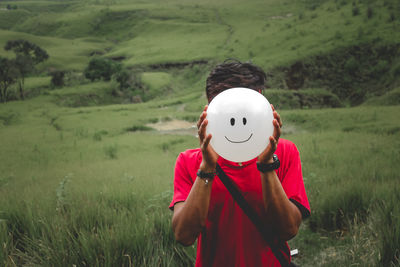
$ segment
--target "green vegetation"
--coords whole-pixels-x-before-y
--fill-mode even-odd
[[[246,1],[164,1],[98,0],[76,1],[0,1],[0,97],[13,100],[0,105],[0,265],[11,266],[190,266],[195,260],[195,247],[185,248],[175,242],[170,225],[171,213],[167,207],[172,198],[174,162],[179,152],[199,145],[191,129],[154,130],[155,125],[169,125],[181,120],[195,124],[206,102],[203,90],[208,72],[217,63],[229,58],[252,61],[267,70],[268,89],[263,93],[280,112],[284,122],[283,137],[294,141],[300,150],[305,184],[313,214],[290,244],[301,252],[293,261],[303,266],[400,266],[400,188],[398,184],[400,151],[399,91],[400,65],[400,6],[397,0],[368,1],[364,0]],[[24,40],[41,48],[49,55],[48,60],[40,62],[24,76],[24,101],[20,101],[17,70],[8,64],[16,58],[15,53],[3,49],[10,40]]]
[[[18,75],[17,76],[18,82],[19,96],[22,101],[25,97],[24,88],[25,78],[35,70],[35,66],[40,63],[48,59],[48,55],[47,52],[35,44],[25,40],[9,40],[6,44],[4,48],[7,51],[13,51],[15,54],[15,59],[9,61],[13,66],[12,67],[17,70]],[[7,101],[7,94],[4,94],[4,101]],[[7,76],[5,80],[10,80]]]
[[[102,79],[106,81],[110,81],[111,80],[111,76],[118,72],[121,68],[120,64],[116,63],[109,59],[96,57],[92,59],[91,59],[89,63],[87,68],[84,70],[84,74],[86,78],[90,79],[92,82],[96,80]]]
[[[48,95],[31,100],[27,106],[17,102],[0,107],[2,136],[8,141],[1,144],[3,149],[0,186],[4,231],[2,237],[6,245],[3,256],[5,262],[15,261],[20,263],[29,262],[41,265],[63,265],[75,262],[109,265],[146,264],[153,267],[158,261],[163,265],[183,266],[194,259],[194,248],[184,248],[174,242],[170,228],[170,213],[166,208],[171,198],[173,166],[177,154],[184,149],[197,146],[197,140],[192,136],[161,135],[155,131],[143,132],[140,122],[156,122],[154,118],[161,118],[167,113],[174,117],[188,114],[178,108],[179,104],[165,106],[161,101],[141,104],[71,109],[58,107],[48,102]],[[391,235],[398,225],[397,199],[399,190],[397,183],[400,129],[396,116],[400,108],[395,107],[367,107],[334,109],[281,111],[287,127],[295,127],[296,131],[283,137],[295,141],[301,152],[305,182],[314,213],[291,244],[302,251],[296,261],[308,265],[314,265],[314,258],[331,251],[326,261],[343,265],[358,263],[362,265],[365,258],[358,258],[351,253],[365,256],[374,251],[374,261],[386,261],[394,255],[399,235]],[[334,257],[345,248],[358,249],[343,253],[343,258]],[[370,247],[364,247],[357,243],[365,239],[369,240]],[[29,131],[29,138],[21,138],[25,131]],[[16,168],[22,160],[25,168]],[[382,252],[389,253],[384,259]],[[18,197],[22,191],[25,198]],[[9,240],[7,232],[14,237]],[[195,103],[195,99],[184,103]],[[154,170],[154,162],[159,165]]]

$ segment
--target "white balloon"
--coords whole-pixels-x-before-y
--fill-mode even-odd
[[[210,144],[221,157],[234,162],[244,162],[255,158],[266,148],[269,142],[269,138],[273,133],[273,112],[269,102],[263,95],[254,90],[246,88],[233,88],[224,91],[217,95],[210,103],[207,111],[208,126],[206,132],[212,134],[212,136]]]

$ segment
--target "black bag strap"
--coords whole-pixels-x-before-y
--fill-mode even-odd
[[[248,203],[229,177],[225,173],[217,163],[216,169],[218,177],[225,186],[239,206],[248,217],[253,223],[261,234],[264,239],[269,245],[273,253],[283,267],[289,266],[290,262],[290,256],[285,257],[283,250],[286,247],[285,244],[278,244],[273,241],[271,231],[268,230],[262,222],[261,219],[254,209]]]

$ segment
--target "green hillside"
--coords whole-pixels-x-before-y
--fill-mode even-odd
[[[286,0],[212,1],[174,0],[170,1],[150,0],[42,0],[0,1],[0,58],[15,59],[15,53],[3,49],[8,41],[21,39],[34,43],[46,51],[50,57],[25,76],[24,101],[21,97],[17,81],[9,87],[8,98],[0,106],[0,266],[192,266],[195,258],[195,247],[183,247],[175,242],[170,225],[171,213],[167,208],[172,196],[174,163],[180,151],[198,146],[194,125],[206,102],[204,91],[206,77],[213,66],[229,58],[252,62],[261,66],[267,73],[267,89],[263,93],[279,111],[284,121],[283,137],[295,142],[301,154],[305,184],[313,215],[304,223],[297,237],[290,241],[290,246],[301,251],[294,261],[302,266],[400,266],[399,154],[400,148],[399,91],[400,83],[400,2],[396,0]],[[114,64],[115,73],[110,79],[85,77],[89,63],[93,58]],[[62,85],[51,82],[56,72],[63,73]]]
[[[301,58],[329,51],[336,48],[368,42],[378,39],[384,43],[397,43],[399,32],[395,30],[398,26],[398,1],[271,1],[239,1],[176,1],[168,3],[153,1],[147,3],[131,1],[29,1],[3,2],[3,8],[8,4],[17,5],[18,9],[6,11],[2,9],[0,27],[5,30],[28,33],[37,36],[48,36],[71,40],[80,39],[93,44],[92,50],[102,52],[107,56],[123,56],[127,58],[126,64],[130,65],[183,61],[189,61],[197,59],[216,59],[220,60],[230,57],[249,59],[267,69],[276,66],[289,63]],[[113,43],[102,49],[94,45],[101,40]],[[78,50],[69,52],[73,55],[86,53]],[[85,46],[82,51],[87,51]]]
[[[44,73],[54,69],[82,72],[91,56],[97,55],[120,60],[125,67],[165,65],[174,63],[207,62],[211,65],[227,58],[250,60],[270,72],[270,88],[324,88],[345,100],[345,104],[358,104],[371,96],[381,95],[394,88],[398,82],[400,66],[399,53],[399,5],[397,1],[307,1],[276,1],[224,2],[200,1],[151,2],[117,1],[3,1],[0,19],[0,45],[11,39],[26,39],[43,47],[50,54],[50,59],[41,65],[39,70]],[[370,73],[380,76],[387,73],[384,84]],[[299,76],[309,82],[304,84],[293,83]],[[298,72],[296,67],[299,62],[308,66]],[[0,55],[11,57],[9,52],[0,50]],[[350,82],[356,73],[357,79],[359,83]],[[17,8],[9,10],[5,9],[8,4]],[[332,71],[337,75],[326,75]]]

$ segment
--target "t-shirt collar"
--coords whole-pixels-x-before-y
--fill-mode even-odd
[[[220,165],[224,165],[228,167],[235,168],[240,168],[245,167],[257,161],[257,157],[248,161],[242,162],[236,162],[230,161],[220,156],[218,160],[218,162]]]

